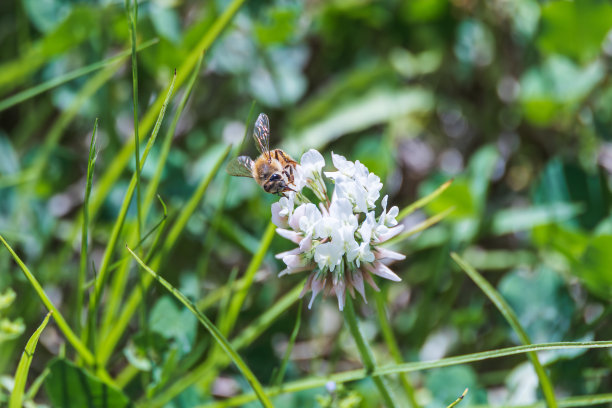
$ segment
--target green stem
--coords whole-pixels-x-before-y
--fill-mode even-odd
[[[376,366],[373,354],[359,326],[351,297],[347,295],[344,311],[344,317],[350,332],[355,341],[367,374],[371,374],[375,370]],[[390,389],[382,377],[371,377],[375,384],[384,401],[386,406],[391,407],[395,406],[393,395]]]
[[[386,313],[385,302],[385,298],[382,292],[379,291],[375,293],[376,307],[379,321],[381,328],[382,334],[391,355],[396,363],[402,363],[403,359],[396,339],[394,335]],[[406,373],[400,373],[399,377],[410,404],[414,408],[420,408],[415,396],[415,391]]]

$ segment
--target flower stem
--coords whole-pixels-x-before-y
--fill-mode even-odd
[[[346,296],[346,304],[344,310],[344,316],[350,332],[355,341],[363,362],[365,370],[368,375],[374,371],[376,365],[372,351],[366,341],[360,328],[355,312],[351,296]],[[375,384],[384,401],[386,406],[391,407],[395,406],[395,399],[390,388],[383,377],[377,377],[371,377]]]

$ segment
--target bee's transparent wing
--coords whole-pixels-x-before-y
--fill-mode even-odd
[[[228,163],[226,170],[229,174],[233,176],[246,177],[252,177],[252,170],[254,162],[250,157],[246,156],[240,156],[235,158]]]
[[[253,136],[256,142],[258,149],[261,154],[266,154],[270,160],[269,146],[269,142],[270,130],[269,120],[266,114],[260,113],[256,121]]]

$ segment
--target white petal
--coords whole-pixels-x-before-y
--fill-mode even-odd
[[[279,235],[298,244],[299,244],[302,239],[302,235],[294,231],[289,230],[280,228],[277,228],[276,231]]]
[[[399,282],[397,281],[401,281],[401,278],[395,274],[392,270],[385,265],[380,262],[376,262],[373,266],[369,264],[365,264],[366,269],[367,269],[372,273],[389,280]]]
[[[346,294],[345,289],[346,289],[344,281],[341,278],[336,284],[334,287],[335,293],[338,300],[339,310],[342,311],[344,307],[345,303],[345,296]]]
[[[382,259],[403,260],[407,257],[406,256],[400,253],[381,247],[377,247],[376,250],[376,259]]]

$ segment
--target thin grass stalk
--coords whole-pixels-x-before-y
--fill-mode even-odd
[[[176,79],[176,86],[180,87],[187,78],[188,73],[190,73],[197,62],[210,47],[229,23],[246,0],[233,0],[220,16],[216,20],[199,42],[192,50],[178,69],[178,75]],[[91,217],[94,218],[105,201],[110,191],[123,172],[132,154],[133,143],[127,142],[118,153],[95,187],[92,202],[90,208]],[[161,94],[145,114],[139,125],[141,133],[149,131],[153,125],[158,112],[164,103]],[[79,220],[72,231],[65,247],[58,257],[58,264],[64,264],[71,251],[71,245],[78,233],[81,220]]]
[[[452,408],[454,407],[462,401],[467,394],[468,392],[468,388],[466,388],[462,394],[453,402],[449,405],[448,404],[447,408]]]
[[[208,358],[199,365],[193,369],[184,377],[172,384],[152,401],[149,402],[152,407],[163,406],[190,386],[198,382],[202,387],[206,388],[215,377],[219,367],[223,365],[224,361],[215,345],[209,354]],[[275,227],[271,222],[261,240],[260,246],[257,252],[252,259],[245,273],[244,279],[245,285],[233,297],[227,314],[223,320],[224,326],[220,328],[222,332],[231,333],[247,293],[251,286],[255,273],[259,268],[275,234]]]
[[[389,351],[396,363],[403,363],[403,358],[396,339],[390,324],[386,311],[386,301],[384,293],[380,291],[375,291],[375,298],[378,321],[380,325],[382,334]],[[399,375],[400,381],[410,404],[414,408],[420,408],[415,395],[415,391],[406,373],[400,373]]]
[[[199,42],[192,50],[188,56],[177,70],[176,86],[180,87],[187,78],[201,57],[210,47],[229,23],[243,4],[245,0],[233,0],[220,16],[216,20]],[[97,213],[107,196],[112,187],[125,168],[132,153],[133,143],[126,143],[110,165],[107,171],[102,177],[96,188],[94,199],[92,203],[92,213]],[[140,130],[145,133],[152,127],[157,113],[163,104],[163,99],[159,97],[144,116],[140,124]]]
[[[134,154],[135,164],[136,186],[137,227],[137,231],[138,241],[140,241],[142,236],[142,219],[141,196],[141,191],[140,180],[141,176],[140,161],[140,143],[138,126],[139,122],[138,117],[138,71],[136,47],[138,6],[138,0],[134,0],[132,10],[130,10],[130,6],[131,0],[125,0],[126,17],[127,17],[131,43],[131,59],[133,94],[133,113],[134,119],[133,123],[134,129]]]
[[[110,263],[114,254],[119,236],[120,236],[127,213],[134,192],[136,181],[134,175],[131,180],[126,193],[118,216],[113,228],[103,256],[99,271],[99,275],[95,282],[93,295],[90,299],[90,304],[88,320],[91,321],[97,314],[97,305],[95,299],[100,299],[104,285],[106,281],[106,277]],[[175,74],[164,103],[160,112],[155,126],[142,155],[141,166],[144,166],[147,157],[155,141],[160,128],[168,104],[174,88]],[[85,330],[84,340],[88,339],[89,332]]]
[[[76,332],[81,334],[82,328],[82,321],[85,285],[89,261],[89,233],[89,202],[92,188],[95,165],[97,155],[96,148],[96,141],[98,122],[96,117],[89,148],[85,193],[82,211],[83,217],[81,239],[80,266],[77,284],[76,307]]]
[[[272,387],[266,388],[266,393],[270,398],[282,394],[289,394],[311,389],[322,388],[329,382],[344,383],[360,380],[370,376],[374,377],[385,376],[394,374],[421,371],[470,363],[532,352],[556,350],[607,348],[612,348],[612,341],[595,341],[593,342],[566,342],[544,343],[511,347],[444,358],[438,360],[425,362],[416,362],[388,365],[377,367],[372,373],[368,373],[365,369],[351,370],[324,376],[312,377],[285,383],[279,387]],[[201,404],[196,408],[217,408],[243,405],[257,398],[254,394],[250,393],[230,398],[223,401]],[[612,399],[612,394],[605,394],[605,400]],[[600,403],[598,401],[591,404]]]
[[[446,217],[453,211],[455,207],[451,207],[429,218],[418,224],[409,230],[385,242],[383,246],[391,246],[396,244],[436,224],[441,221]]]
[[[94,356],[80,340],[67,323],[63,316],[51,301],[40,284],[31,272],[1,235],[0,236],[0,240],[10,253],[23,272],[30,284],[34,289],[47,309],[52,312],[57,325],[67,339],[77,352],[88,364],[93,365],[94,361]]]
[[[203,55],[201,55],[194,69],[176,110],[173,117],[171,124],[164,136],[154,175],[149,182],[144,196],[143,207],[143,219],[146,220],[156,194],[172,143],[178,122],[193,89],[199,73],[203,59]],[[111,286],[111,293],[104,312],[102,327],[101,332],[106,335],[109,331],[114,319],[116,318],[119,306],[124,297],[125,287],[129,270],[130,262],[125,262],[114,276]],[[127,242],[134,242],[135,237],[133,233],[128,237]]]
[[[493,303],[498,309],[518,336],[521,342],[526,345],[531,345],[530,338],[520,323],[516,315],[510,306],[496,289],[470,265],[466,262],[456,253],[450,253],[453,259],[479,287]],[[556,408],[557,405],[552,384],[544,368],[541,364],[536,353],[532,352],[527,354],[538,377],[543,394],[549,408]]]
[[[411,214],[418,209],[423,207],[432,201],[440,195],[447,189],[449,188],[453,181],[453,179],[451,179],[441,185],[435,190],[431,193],[424,197],[416,201],[410,205],[404,208],[399,214],[397,220],[399,221]]]
[[[131,48],[121,52],[114,56],[91,64],[86,66],[55,77],[51,79],[15,94],[0,101],[0,112],[34,97],[38,95],[63,84],[101,69],[118,62],[131,55]],[[157,38],[146,41],[137,48],[137,53],[159,42]]]
[[[271,383],[274,386],[280,386],[284,379],[285,374],[289,359],[297,338],[299,331],[301,323],[302,308],[303,304],[302,299],[300,299],[297,309],[297,316],[296,321],[281,363],[280,367],[276,373],[273,377]]]
[[[169,232],[161,248],[155,255],[151,261],[150,265],[156,269],[170,252],[176,243],[191,216],[202,198],[215,175],[217,174],[222,164],[228,156],[231,146],[227,146],[223,153],[221,154],[210,173],[202,181],[179,215]],[[113,324],[108,333],[104,338],[98,350],[102,364],[106,363],[117,343],[124,333],[127,326],[138,306],[142,300],[142,294],[140,288],[135,288],[131,292],[126,303],[121,307],[121,312],[117,318],[113,320]],[[147,289],[154,279],[146,274],[147,278],[143,279],[143,288]]]
[[[46,326],[52,312],[49,311],[41,324],[28,340],[18,365],[14,378],[14,383],[9,402],[9,408],[21,408],[26,383],[29,370],[39,337]]]
[[[346,304],[344,310],[345,321],[354,340],[367,373],[373,373],[376,368],[376,365],[373,353],[368,344],[359,326],[351,296],[346,296]],[[394,396],[391,389],[382,377],[371,377],[382,398],[386,406],[390,407],[394,407],[397,400]]]
[[[276,321],[278,317],[290,308],[294,303],[298,301],[304,282],[300,283],[302,284],[297,285],[258,318],[244,329],[241,332],[231,343],[235,350],[239,350],[250,345],[268,328]],[[214,378],[216,371],[211,369],[217,367],[224,367],[232,361],[224,355],[216,361],[208,360],[203,364],[190,371],[165,390],[160,393],[154,400],[149,401],[152,407],[162,406],[184,390],[199,380],[203,379],[205,384],[210,377]]]
[[[144,269],[155,279],[159,282],[174,296],[190,310],[198,319],[219,345],[232,360],[236,366],[253,389],[259,400],[264,407],[274,407],[266,395],[261,384],[240,356],[223,335],[219,329],[202,313],[198,311],[194,304],[178,290],[145,264],[131,249],[127,248],[130,253],[141,266]]]

